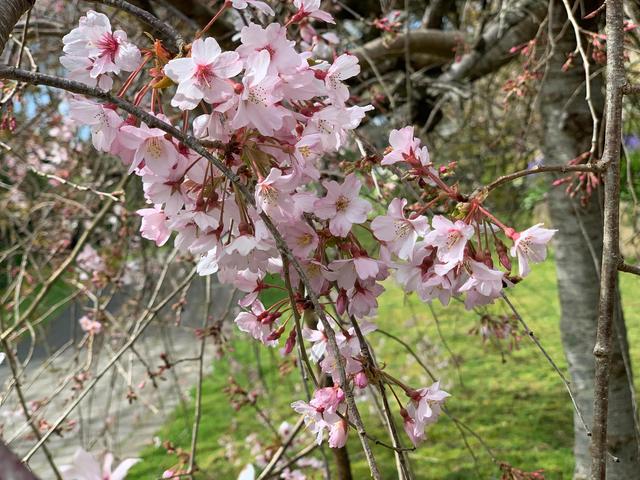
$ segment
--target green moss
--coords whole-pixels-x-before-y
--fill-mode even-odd
[[[498,460],[528,471],[543,469],[547,479],[571,479],[573,465],[572,452],[573,424],[571,403],[560,379],[535,346],[524,337],[517,350],[504,354],[467,332],[480,320],[457,303],[446,308],[433,304],[441,332],[428,307],[413,297],[406,297],[396,285],[388,281],[380,303],[378,323],[382,329],[398,336],[410,344],[452,395],[447,404],[449,412],[479,435]],[[235,413],[224,390],[231,371],[230,362],[223,360],[214,362],[214,371],[205,381],[203,391],[203,419],[197,459],[203,473],[195,478],[236,479],[244,461],[251,462],[250,447],[244,438],[255,431],[263,444],[269,444],[273,437],[259,421],[254,409],[246,407]],[[413,468],[417,479],[483,479],[499,477],[499,469],[479,441],[471,435],[467,435],[468,449],[455,423],[444,415],[439,423],[429,428],[427,441],[411,455]],[[259,352],[263,381],[269,391],[259,399],[259,405],[273,416],[275,425],[284,420],[295,422],[295,417],[288,405],[292,400],[304,398],[296,368],[282,377],[277,370],[283,360],[262,348],[258,349],[244,337],[236,336],[232,342],[233,350],[230,354],[241,368],[233,377],[249,390],[261,382],[256,367],[256,352]],[[566,374],[566,363],[560,342],[559,317],[555,270],[552,261],[535,267],[526,284],[513,290],[511,299],[557,364]],[[386,364],[387,371],[417,387],[431,383],[426,374],[399,344],[379,333],[370,336],[380,361]],[[640,297],[632,295],[638,281],[630,276],[622,276],[622,288],[631,346],[639,345],[640,339]],[[132,470],[129,479],[156,479],[173,461],[162,448],[149,448],[143,452],[143,461]],[[159,433],[160,438],[169,440],[188,451],[192,410],[176,412]],[[356,435],[351,431],[349,446],[355,478],[370,478]],[[376,445],[374,449],[383,470],[383,478],[396,478],[392,451]],[[360,404],[370,434],[384,439],[385,431],[366,403]],[[230,441],[242,460],[234,465],[225,458],[224,449]],[[640,348],[630,352],[637,366],[640,359]],[[508,313],[504,305],[497,305],[491,310],[496,313]],[[444,346],[441,337],[446,341],[450,351]]]

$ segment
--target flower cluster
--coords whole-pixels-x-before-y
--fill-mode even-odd
[[[436,420],[447,394],[436,384],[416,391],[371,365],[362,351],[362,337],[376,329],[366,318],[375,315],[383,281],[395,270],[398,283],[427,303],[437,298],[446,305],[453,296],[464,297],[468,309],[493,302],[516,278],[512,276],[507,246],[500,237],[513,241],[511,255],[518,258],[520,277],[529,274],[529,263],[543,261],[553,232],[538,225],[520,233],[503,224],[483,206],[484,194],[465,197],[447,182],[410,126],[390,132],[389,146],[376,169],[404,169],[422,190],[434,192],[433,202],[410,204],[406,198],[389,198],[387,211],[375,216],[362,177],[330,168],[331,175],[320,174],[347,143],[348,137],[373,106],[354,104],[346,82],[361,71],[356,57],[350,54],[335,55],[331,63],[314,57],[318,36],[309,24],[310,19],[332,22],[332,17],[319,9],[319,0],[295,0],[295,11],[286,25],[249,23],[240,30],[238,47],[225,52],[214,38],[197,38],[181,56],[171,59],[157,56],[150,82],[135,96],[138,105],[151,88],[150,112],[165,123],[179,117],[186,132],[192,112],[201,113],[191,120],[192,132],[234,176],[234,182],[211,162],[157,128],[120,115],[113,106],[79,98],[71,99],[70,114],[78,123],[90,126],[95,149],[119,156],[130,171],[140,177],[149,207],[137,211],[142,218],[141,235],[161,246],[175,233],[174,244],[179,250],[194,255],[200,275],[217,274],[218,280],[246,293],[239,304],[244,310],[234,319],[238,328],[266,346],[275,347],[289,328],[284,354],[291,353],[296,342],[305,341],[311,345],[312,358],[335,385],[317,389],[311,402],[293,402],[293,409],[304,415],[307,426],[321,441],[326,430],[332,448],[345,445],[349,423],[345,398],[352,387],[363,388],[370,382],[386,381],[401,387],[410,400],[401,410],[407,434],[415,445],[424,438],[424,427]],[[108,89],[118,71],[134,71],[119,93],[123,95],[154,53],[145,53],[144,60],[122,31],[112,32],[107,17],[91,11],[65,39],[63,64],[72,71],[69,76]],[[297,337],[293,318],[312,309],[310,295],[334,306],[335,313],[323,312],[335,328],[336,352],[321,323],[305,328],[302,338]],[[286,278],[291,297],[266,306],[259,299],[262,290],[283,287],[271,284],[269,275]],[[170,104],[179,114],[164,113],[159,93],[172,84],[176,85]],[[292,261],[283,261],[282,252],[269,229],[271,221],[287,244]],[[251,6],[269,14],[263,2],[233,0],[235,9]],[[287,36],[291,24],[299,24],[304,43],[297,44]],[[348,384],[340,383],[342,367]],[[438,204],[438,214],[427,215]]]

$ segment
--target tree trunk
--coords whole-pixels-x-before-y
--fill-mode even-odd
[[[558,230],[555,239],[556,260],[561,311],[561,334],[577,403],[589,428],[593,422],[594,349],[598,311],[599,285],[599,272],[602,250],[602,213],[599,192],[595,192],[585,207],[567,195],[563,187],[553,187],[549,196],[549,205],[552,222]],[[565,28],[563,38],[557,38],[553,56],[549,60],[545,81],[541,92],[540,111],[544,127],[543,150],[546,164],[564,164],[589,150],[591,143],[592,121],[585,97],[584,73],[578,58],[574,67],[563,73],[562,66],[577,47],[572,28]],[[637,478],[640,468],[630,381],[625,368],[622,351],[629,357],[622,308],[618,308],[611,365],[608,442],[610,453],[621,460],[615,464],[610,455],[607,478],[612,480]],[[587,478],[591,463],[588,437],[577,414],[574,414],[574,426],[575,480]],[[561,1],[555,1],[553,6],[554,18],[550,19],[554,36],[558,35],[567,21],[566,11]],[[592,80],[592,101],[599,116],[603,109],[602,80],[600,76]]]

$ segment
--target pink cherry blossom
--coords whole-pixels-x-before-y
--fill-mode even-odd
[[[233,87],[227,79],[231,78],[239,74],[243,67],[237,52],[222,52],[220,47],[214,38],[209,38],[194,40],[191,49],[191,57],[172,59],[164,68],[166,75],[179,85],[171,105],[184,110],[190,110],[195,108],[201,100],[211,103],[219,103],[231,96],[233,92]]]
[[[293,218],[295,210],[293,198],[289,194],[294,190],[295,186],[290,175],[283,175],[283,172],[277,168],[272,168],[268,176],[257,183],[255,191],[256,204],[259,212],[264,212],[276,221],[280,220]]]
[[[256,55],[252,57],[247,69],[247,73],[243,79],[243,88],[240,97],[236,114],[232,122],[233,128],[240,128],[248,125],[256,128],[262,134],[267,136],[272,135],[281,128],[284,117],[287,113],[285,109],[276,105],[282,98],[277,86],[282,82],[277,76],[268,74],[270,55],[268,51],[262,50]]]
[[[348,290],[347,295],[349,299],[348,310],[349,314],[359,318],[374,314],[378,306],[377,297],[384,291],[384,287],[373,280],[368,281],[357,281],[352,289]]]
[[[293,47],[295,42],[291,41],[286,38],[286,30],[283,26],[276,23],[272,23],[265,28],[251,22],[251,24],[242,28],[240,36],[241,44],[236,50],[240,56],[245,62],[247,69],[258,61],[256,57],[261,55],[262,51],[267,53],[266,64],[267,72],[270,76],[282,73],[288,73],[297,68],[303,62]]]
[[[156,205],[152,208],[140,209],[136,213],[142,217],[141,232],[142,237],[154,241],[158,247],[164,245],[170,236],[170,232],[168,228],[166,215],[162,209],[162,208]]]
[[[83,249],[76,258],[76,261],[79,267],[86,271],[90,273],[99,272],[103,272],[106,268],[104,260],[92,246],[88,244],[86,244]]]
[[[279,315],[271,313],[265,310],[263,305],[258,299],[251,306],[250,311],[244,311],[238,314],[234,321],[240,330],[250,334],[254,339],[258,340],[267,346],[276,346],[278,342],[269,338],[269,337],[274,330],[273,325]]]
[[[414,247],[418,236],[424,236],[429,230],[428,219],[422,215],[408,220],[403,213],[408,200],[395,198],[391,202],[388,208],[388,215],[376,217],[372,222],[371,226],[374,234],[378,239],[386,242],[390,250],[402,259],[407,259],[412,256]]]
[[[411,416],[407,410],[403,408],[401,411],[401,415],[403,418],[403,427],[412,444],[416,447],[424,441],[425,437],[425,424],[416,420],[416,419]]]
[[[356,56],[348,54],[343,54],[336,59],[326,72],[317,71],[320,76],[324,76],[326,90],[331,101],[338,104],[342,104],[348,100],[349,96],[349,92],[348,87],[342,82],[345,80],[360,74],[360,67]]]
[[[381,165],[390,165],[402,161],[406,161],[413,158],[416,158],[416,152],[418,152],[421,141],[414,137],[414,130],[413,126],[408,126],[398,130],[392,130],[389,137],[390,151],[386,154],[381,162]]]
[[[496,298],[500,296],[503,286],[504,273],[500,271],[492,269],[483,263],[472,260],[469,260],[468,264],[471,271],[469,278],[459,289],[460,292],[468,292],[465,304],[468,309],[473,307],[490,303]]]
[[[130,167],[130,172],[140,167],[143,161],[147,167],[157,175],[168,177],[178,158],[178,154],[176,149],[171,141],[165,138],[165,132],[158,128],[150,128],[144,122],[138,127],[131,125],[124,126],[120,130],[121,133],[120,140],[124,146],[135,151],[133,162]]]
[[[316,215],[323,219],[329,219],[329,230],[333,235],[341,237],[346,237],[353,225],[365,222],[368,214],[371,209],[371,205],[366,201],[358,197],[361,187],[361,182],[356,178],[354,174],[349,174],[341,185],[334,181],[323,182],[323,184],[327,190],[327,195],[315,203]]]
[[[557,230],[542,228],[542,224],[537,224],[519,233],[515,232],[510,235],[514,241],[514,245],[511,249],[511,255],[518,258],[519,268],[519,274],[522,278],[530,272],[529,262],[538,263],[544,261],[547,255],[546,246]]]
[[[474,227],[458,219],[455,223],[440,214],[433,217],[432,224],[433,230],[425,237],[425,241],[430,245],[438,247],[437,254],[439,260],[445,264],[436,272],[442,275],[463,261],[466,243],[474,234]]]
[[[335,23],[332,15],[327,12],[320,10],[321,0],[294,0],[294,5],[298,10],[294,17],[294,21],[298,21],[304,18],[308,17],[320,20],[329,23]]]
[[[362,107],[357,105],[347,108],[342,105],[336,105],[335,104],[326,107],[314,114],[309,121],[304,131],[304,135],[313,134],[319,134],[322,146],[328,150],[335,150],[341,147],[345,141],[347,135],[347,131],[355,129],[360,123],[367,111],[374,109],[371,105]]]
[[[80,318],[79,321],[80,326],[83,331],[91,335],[96,335],[100,333],[102,329],[102,325],[99,321],[93,320],[86,315]]]
[[[275,13],[270,6],[266,3],[262,1],[258,0],[232,0],[232,7],[238,10],[242,10],[246,9],[249,5],[255,8],[261,12],[265,14],[273,16]]]
[[[102,75],[110,73],[118,74],[121,70],[132,71],[137,68],[141,60],[141,55],[139,49],[127,40],[127,35],[123,30],[112,31],[110,22],[107,16],[90,10],[86,16],[80,17],[79,26],[63,37],[63,50],[66,55],[60,59],[64,66],[73,71],[78,69],[81,59],[83,59],[91,79],[97,79]]]
[[[358,256],[350,259],[333,260],[328,266],[328,270],[324,274],[325,278],[331,281],[335,281],[339,288],[347,290],[353,287],[357,279],[363,280],[376,279],[380,271],[380,262],[374,260],[367,256]]]
[[[141,460],[137,458],[126,459],[114,470],[112,470],[113,456],[110,452],[105,455],[102,467],[94,457],[89,453],[81,448],[75,451],[72,465],[64,465],[60,467],[60,472],[64,480],[124,480],[130,468]]]
[[[348,431],[348,423],[343,419],[341,418],[332,424],[330,428],[329,433],[328,443],[331,448],[340,448],[344,447],[347,441]]]
[[[441,412],[441,407],[445,399],[451,395],[440,388],[440,382],[438,381],[428,387],[417,390],[412,394],[411,399],[406,408],[410,416],[418,422],[429,424],[434,423]]]
[[[119,131],[119,127],[123,124],[123,120],[117,112],[113,109],[92,101],[73,98],[69,102],[69,116],[78,123],[91,126],[92,141],[93,145],[98,151],[109,152],[114,141]]]
[[[159,204],[165,203],[164,210],[167,215],[171,216],[178,212],[184,205],[186,198],[182,183],[185,172],[188,166],[185,158],[178,155],[176,164],[171,168],[166,176],[160,176],[151,171],[142,175],[143,188],[145,196],[150,203]]]
[[[292,403],[291,406],[295,411],[303,416],[305,424],[308,430],[316,436],[316,442],[319,446],[322,443],[324,431],[330,428],[331,425],[341,420],[339,416],[334,412],[326,411],[323,406],[315,406],[312,399],[311,403],[307,403],[303,401],[297,401]]]
[[[297,221],[282,225],[282,233],[288,245],[296,256],[303,258],[307,257],[317,248],[319,241],[318,236],[315,231],[310,225],[303,221]]]

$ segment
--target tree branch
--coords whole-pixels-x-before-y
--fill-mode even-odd
[[[626,95],[635,95],[640,94],[640,84],[626,84],[623,88],[623,93]]]
[[[591,480],[605,480],[607,464],[607,423],[608,419],[610,364],[612,346],[614,311],[617,300],[617,274],[620,262],[619,239],[620,164],[622,128],[622,103],[623,91],[626,84],[624,62],[624,13],[622,0],[608,0],[606,11],[607,62],[606,113],[605,145],[603,155],[603,162],[607,168],[604,178],[604,209],[603,244],[599,307],[596,341],[594,349],[595,363],[593,433],[591,441],[591,453],[592,457]]]
[[[632,265],[625,263],[621,261],[618,266],[618,270],[624,272],[633,274],[638,275],[640,276],[640,265]]]
[[[151,28],[153,34],[163,41],[165,47],[173,54],[179,53],[183,48],[185,43],[181,35],[171,26],[163,22],[148,11],[131,4],[124,0],[84,0],[94,2],[96,1],[105,5],[111,6],[126,12],[136,17],[142,22]]]
[[[454,31],[444,31],[433,29],[418,29],[408,33],[408,44],[413,54],[429,54],[440,58],[444,61],[454,58],[456,48],[465,44],[465,38],[462,32]],[[367,58],[373,61],[391,57],[401,57],[405,51],[405,42],[407,34],[403,32],[396,35],[392,40],[388,41],[382,37],[375,39],[352,51],[351,53],[359,58],[360,62],[364,64],[364,60]]]
[[[582,172],[587,172],[598,173],[602,171],[601,167],[597,164],[583,164],[579,165],[573,165],[541,166],[516,172],[498,177],[498,178],[486,186],[486,190],[490,191],[504,184],[525,176],[543,173],[555,172],[559,173]]]
[[[187,147],[205,158],[219,169],[222,174],[234,184],[249,206],[256,208],[254,196],[236,174],[210,152],[193,136],[187,135],[171,125],[123,99],[81,83],[49,75],[26,71],[14,67],[0,66],[0,77],[34,84],[45,85],[100,99],[110,103],[133,115],[151,127],[159,128],[181,142]],[[335,333],[317,296],[312,288],[306,272],[287,244],[279,230],[265,213],[261,212],[260,217],[273,237],[277,248],[284,261],[285,257],[292,264],[306,288],[309,299],[317,316],[324,327],[331,353],[337,358],[340,385],[344,386],[347,404],[358,434],[373,478],[378,479],[382,478],[365,430],[364,425],[352,393],[347,387],[347,379],[344,367],[344,362],[336,340]]]
[[[2,0],[0,3],[0,53],[2,52],[5,46],[11,32],[23,14],[33,7],[35,0]]]

